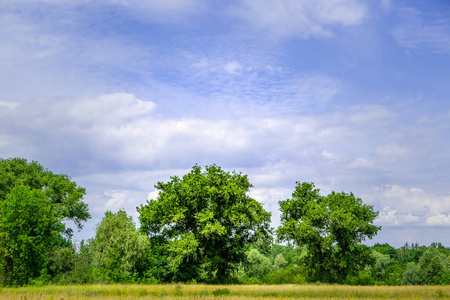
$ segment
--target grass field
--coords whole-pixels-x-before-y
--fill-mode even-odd
[[[408,286],[390,287],[386,286],[374,287],[341,286],[335,285],[222,285],[185,285],[175,284],[171,285],[98,285],[76,286],[48,286],[38,287],[0,288],[0,300],[73,300],[96,299],[160,299],[169,300],[220,299],[239,300],[280,299],[450,299],[450,286]]]

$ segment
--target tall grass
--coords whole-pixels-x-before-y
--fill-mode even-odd
[[[350,286],[324,285],[206,285],[186,285],[175,284],[171,285],[98,285],[76,286],[54,286],[10,288],[0,288],[0,300],[30,300],[34,299],[51,300],[124,299],[204,300],[253,300],[316,299],[450,299],[450,286],[400,286],[396,287],[380,286],[364,286],[360,287]]]

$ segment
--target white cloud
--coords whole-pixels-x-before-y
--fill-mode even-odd
[[[239,18],[249,23],[257,29],[272,33],[276,36],[289,37],[306,38],[316,36],[322,37],[331,36],[332,34],[328,27],[335,24],[347,26],[359,24],[364,17],[367,9],[365,5],[359,1],[353,0],[328,1],[324,0],[301,1],[289,0],[273,1],[267,0],[246,0],[230,10],[230,14]]]
[[[444,215],[446,214],[437,214],[427,218],[425,224],[429,226],[446,227],[450,227],[450,214]]]
[[[379,105],[363,105],[361,106],[358,105],[351,107],[354,112],[351,116],[351,121],[357,124],[369,124],[375,122],[385,121],[393,118],[396,114],[387,108],[383,106]]]
[[[379,215],[375,222],[377,225],[388,226],[405,226],[418,225],[416,224],[420,221],[420,217],[414,216],[410,214],[402,214],[400,213],[396,210],[384,210],[379,213]]]
[[[6,110],[10,111],[14,110],[20,106],[20,103],[5,101],[0,101],[0,107],[2,110]]]
[[[350,168],[370,168],[374,166],[374,162],[370,160],[363,158],[356,158],[356,159],[352,161],[349,165]]]
[[[249,195],[251,197],[263,204],[264,209],[272,213],[271,219],[273,228],[277,228],[280,224],[280,217],[279,206],[278,202],[290,198],[294,187],[290,188],[256,188],[251,188]]]
[[[60,106],[57,110],[66,111],[65,118],[68,118],[76,122],[80,125],[88,123],[90,125],[96,125],[103,124],[119,126],[126,122],[149,114],[155,110],[156,106],[152,101],[144,101],[137,99],[133,94],[120,93],[115,94],[111,94],[90,98],[82,98],[72,102],[68,101],[63,101],[56,103],[56,106]]]
[[[249,157],[255,162],[279,162],[281,158],[288,160],[298,158],[316,160],[324,150],[358,135],[355,123],[349,116],[359,111],[355,108],[336,114],[309,117],[286,115],[270,117],[260,116],[208,118],[190,117],[179,117],[165,118],[163,111],[156,114],[154,102],[139,100],[133,94],[118,93],[92,97],[61,99],[56,102],[37,101],[23,104],[23,108],[11,114],[0,114],[2,121],[9,123],[11,127],[3,129],[3,134],[13,135],[15,131],[28,132],[21,138],[35,146],[27,148],[44,156],[55,154],[59,156],[89,156],[91,160],[112,166],[153,166],[157,164],[166,164],[175,165],[183,162],[189,166],[197,162],[213,162],[219,157],[225,162],[233,161],[243,165],[249,163]],[[284,103],[268,103],[263,105],[250,103],[240,109],[251,111],[265,105],[271,109],[272,105]],[[341,163],[348,158],[343,157],[335,163]],[[73,148],[65,149],[66,145],[77,145]],[[27,135],[33,136],[33,140],[28,140]],[[365,107],[360,107],[360,111],[365,111]],[[5,145],[4,151],[9,151]]]
[[[242,67],[238,62],[234,61],[230,62],[227,62],[225,66],[224,65],[224,70],[227,72],[231,74],[234,74],[238,72],[242,69]]]
[[[377,148],[375,151],[378,156],[383,159],[391,160],[395,160],[399,159],[404,158],[405,155],[407,155],[408,151],[406,148],[400,146],[395,143],[391,144],[390,144]]]
[[[321,156],[322,156],[327,159],[329,160],[333,160],[336,159],[336,156],[331,153],[327,152],[329,151],[324,150],[323,152],[322,150]]]
[[[430,226],[450,226],[450,197],[445,195],[439,195],[429,194],[419,188],[408,188],[396,185],[389,185],[385,187],[377,189],[372,194],[365,197],[372,203],[377,203],[376,205],[382,209],[377,220],[377,224],[384,226],[413,226],[417,227]]]

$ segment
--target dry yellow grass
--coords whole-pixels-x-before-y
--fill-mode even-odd
[[[51,300],[122,299],[195,300],[258,300],[317,299],[450,299],[450,286],[408,286],[390,287],[386,286],[374,287],[364,287],[329,285],[184,285],[175,284],[171,285],[98,285],[76,286],[48,286],[40,287],[0,288],[0,299],[5,300]]]

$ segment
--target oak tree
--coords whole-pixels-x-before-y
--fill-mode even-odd
[[[343,192],[339,193],[333,192],[326,196],[321,196],[313,183],[297,183],[291,199],[280,201],[281,225],[277,230],[277,234],[280,241],[293,241],[299,246],[305,246],[308,252],[306,259],[311,275],[319,280],[343,282],[347,275],[354,273],[368,265],[373,263],[373,258],[368,247],[360,243],[367,238],[371,239],[382,227],[372,224],[378,213],[374,211],[372,206],[364,204],[361,199],[355,197],[352,193],[348,194]]]
[[[159,182],[155,186],[159,192],[157,199],[153,199],[138,208],[140,215],[141,230],[147,234],[153,242],[162,241],[167,244],[168,254],[168,261],[174,275],[172,280],[179,281],[185,281],[194,280],[206,282],[216,278],[220,280],[224,278],[246,258],[246,248],[248,244],[260,239],[268,238],[269,232],[270,213],[266,212],[261,204],[246,194],[252,186],[246,175],[234,172],[227,172],[215,165],[207,166],[203,173],[201,168],[197,165],[192,168],[191,172],[180,178],[174,175],[168,183]]]

